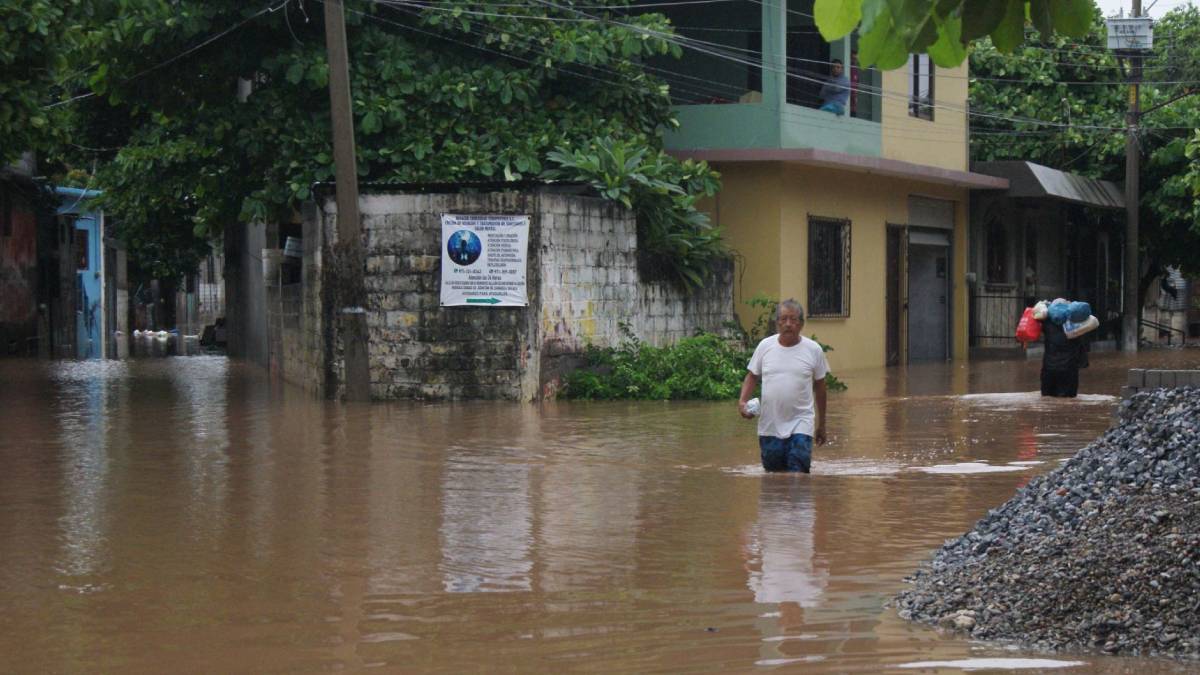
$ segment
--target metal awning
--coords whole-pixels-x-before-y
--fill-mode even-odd
[[[1009,188],[1005,195],[1010,197],[1055,199],[1097,208],[1110,209],[1125,209],[1125,204],[1122,189],[1113,182],[1090,178],[1025,161],[992,161],[988,162],[977,162],[972,168],[975,172],[1008,179]]]

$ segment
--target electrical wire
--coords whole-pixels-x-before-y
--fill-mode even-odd
[[[121,80],[123,83],[132,81],[169,65],[189,55],[244,26],[251,21],[267,13],[276,11],[286,6],[292,0],[283,0],[277,5],[269,5],[263,9],[247,17],[230,27],[206,39],[200,43],[172,57]],[[44,106],[43,109],[50,109],[96,96],[96,92],[90,92]]]
[[[461,44],[468,47],[502,55],[508,58],[515,58],[519,60],[532,63],[531,61],[509,54],[481,47],[477,45],[453,39],[443,35],[422,30],[403,24],[382,20],[387,23],[391,23],[403,29],[412,30],[441,39]],[[1048,124],[1065,129],[1071,129],[1078,132],[1083,130],[1092,131],[1124,131],[1124,127],[1105,127],[1093,125],[1087,127],[1080,125],[1072,125],[1057,123],[1051,123],[1041,120],[1032,120],[1033,124]],[[846,126],[833,124],[823,125],[816,123],[808,115],[797,114],[791,117],[802,119],[806,125],[819,127],[851,133],[867,133],[868,130],[861,130]],[[387,5],[395,11],[400,11],[420,19],[419,13],[415,13],[411,5],[397,6],[397,3],[384,0],[375,0],[377,4]],[[947,134],[952,134],[956,137],[948,142],[961,142],[961,138],[956,135],[962,133],[961,128],[957,130],[947,129],[943,131],[939,129],[934,135]],[[729,95],[713,90],[709,90],[702,93],[703,96],[724,98]],[[920,138],[924,140],[938,140],[930,136],[922,134],[918,136],[908,136],[912,138]],[[779,111],[772,108],[773,112],[787,116],[789,111]],[[383,19],[373,15],[357,12],[369,18]],[[907,102],[908,96],[893,96],[893,98],[901,98]],[[1017,135],[1028,132],[1016,130],[1012,134]],[[894,133],[889,133],[889,137],[903,137]],[[877,135],[879,131],[869,130],[870,134]],[[669,73],[679,77],[688,77],[677,73]],[[588,80],[604,81],[593,77],[588,77]],[[884,117],[891,119],[897,119],[885,113]],[[712,84],[719,84],[707,79],[703,81]],[[476,34],[474,30],[467,30],[467,34]],[[744,93],[743,89],[737,89],[736,94]],[[693,89],[690,93],[696,94],[698,90]],[[1017,121],[1024,121],[1019,118],[1010,118]],[[813,80],[824,84],[824,80]],[[1011,119],[992,115],[1003,119]],[[610,84],[619,84],[614,81]],[[907,119],[907,117],[899,118],[900,119]]]
[[[1094,128],[1088,128],[1084,125],[1078,125],[1058,123],[1041,120],[1027,120],[1020,118],[1007,118],[1020,122],[1024,122],[1045,125],[1051,125],[1066,129],[1070,129],[1077,132],[1088,131],[1123,132],[1125,127],[1089,125]],[[729,95],[713,91],[709,91],[698,97],[701,102],[705,102],[705,97],[718,98],[726,99]],[[877,91],[883,91],[879,88],[871,88],[860,83],[856,88],[864,90],[874,89]],[[668,76],[688,77],[671,71],[662,71]],[[907,101],[907,96],[900,94],[891,95],[892,98],[903,98]],[[1013,134],[1031,133],[1028,129],[1024,131],[1014,131]],[[393,5],[396,3],[392,3],[381,0],[378,4],[386,4]],[[734,95],[744,93],[740,88]],[[986,116],[1004,118],[1004,116],[990,115]],[[805,119],[806,124],[811,124],[811,120]],[[651,67],[643,65],[643,67],[653,70],[655,70]],[[787,111],[781,111],[786,117]],[[813,78],[803,78],[801,75],[801,79],[807,79],[811,80]],[[709,80],[702,80],[705,82],[712,82]],[[978,115],[985,115],[984,113],[978,113]],[[893,118],[885,114],[885,117]],[[752,64],[758,67],[759,64]],[[821,79],[821,84],[825,81]],[[692,79],[701,79],[699,78],[689,78]],[[892,92],[886,92],[888,95]],[[695,93],[694,89],[691,93]]]

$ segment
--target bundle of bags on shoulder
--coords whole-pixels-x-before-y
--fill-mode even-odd
[[[1047,320],[1063,327],[1064,332],[1069,339],[1078,338],[1096,329],[1099,325],[1099,321],[1092,313],[1089,303],[1058,298],[1050,302],[1039,301],[1032,307],[1026,308],[1018,324],[1016,335],[1017,340],[1024,344],[1038,340],[1041,336],[1041,322]]]

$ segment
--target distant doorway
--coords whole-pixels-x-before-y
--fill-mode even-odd
[[[945,360],[949,358],[949,347],[950,241],[946,233],[918,230],[909,230],[907,251],[908,341],[907,357],[909,362]]]

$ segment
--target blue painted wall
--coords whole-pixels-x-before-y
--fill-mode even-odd
[[[102,214],[90,208],[90,199],[99,195],[99,191],[60,187],[55,190],[62,200],[57,214],[77,216],[74,224],[76,240],[83,235],[87,237],[86,255],[80,255],[77,261],[76,298],[76,356],[81,359],[104,357],[102,330],[103,304],[101,258],[103,247]]]

